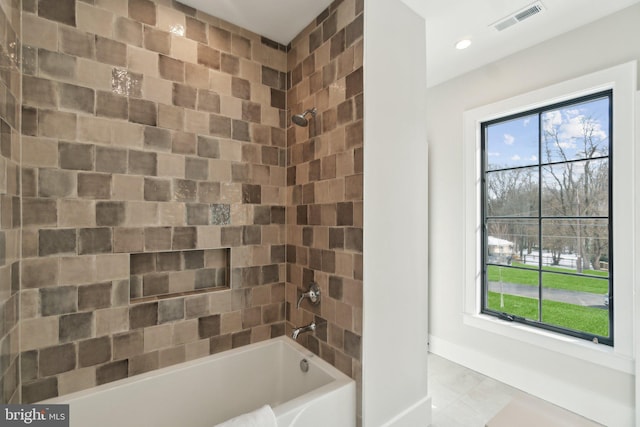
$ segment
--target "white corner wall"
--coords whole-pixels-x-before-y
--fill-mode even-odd
[[[426,56],[424,19],[398,0],[365,1],[364,62],[364,271],[362,415],[364,427],[395,426],[427,426],[430,421],[431,405],[427,393],[427,342],[428,338],[427,291],[427,178],[426,107]]]
[[[461,263],[464,248],[463,149],[463,112],[471,109],[640,58],[640,3],[627,9],[429,89],[427,93],[428,138],[430,143],[429,183],[429,254],[430,258],[429,281],[429,319],[431,351],[528,392],[609,426],[635,426],[635,373],[578,359],[547,348],[529,344],[465,324],[463,320],[463,267]],[[630,178],[636,189],[640,188],[640,173]],[[634,282],[626,284],[638,291],[638,271]],[[637,200],[629,204],[629,209],[640,209]],[[640,225],[640,212],[635,212],[636,226]],[[627,322],[638,324],[637,319],[629,318]]]

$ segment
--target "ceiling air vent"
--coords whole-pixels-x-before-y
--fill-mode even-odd
[[[502,31],[539,13],[543,11],[544,7],[540,1],[534,3],[506,17],[491,25],[493,27],[498,31]]]

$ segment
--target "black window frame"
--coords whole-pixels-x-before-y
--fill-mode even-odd
[[[481,190],[480,194],[481,226],[481,267],[482,271],[481,286],[481,313],[494,316],[506,321],[515,322],[559,333],[610,346],[614,346],[614,321],[613,266],[614,260],[613,247],[613,146],[614,142],[613,125],[614,118],[613,105],[613,90],[609,89],[578,97],[569,99],[486,121],[480,123],[481,153]],[[540,247],[542,240],[542,219],[555,217],[542,215],[542,167],[547,166],[583,161],[585,159],[553,162],[542,162],[542,113],[603,98],[608,98],[609,103],[608,118],[608,131],[609,147],[608,156],[598,157],[608,159],[608,214],[606,218],[608,223],[608,255],[609,261],[608,288],[609,302],[608,306],[609,328],[609,336],[605,337],[545,323],[540,320],[533,320],[487,308],[488,300],[488,266],[493,265],[506,268],[523,269],[516,266],[510,266],[488,262],[487,192],[487,172],[538,167],[538,212],[537,217],[529,216],[495,216],[489,218],[512,219],[538,219],[538,241]],[[532,115],[538,115],[538,164],[488,170],[487,130],[489,126]],[[542,267],[542,256],[537,269],[539,281],[538,286],[538,319],[542,317],[542,276],[545,271]],[[596,277],[578,273],[559,273],[575,276]],[[568,220],[575,217],[567,216]],[[605,217],[595,217],[597,220]],[[589,219],[594,217],[583,217]]]

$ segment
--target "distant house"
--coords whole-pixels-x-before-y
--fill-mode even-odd
[[[511,260],[514,252],[514,244],[513,242],[491,236],[488,236],[488,242],[487,240],[489,262],[493,263],[502,264],[511,264]]]

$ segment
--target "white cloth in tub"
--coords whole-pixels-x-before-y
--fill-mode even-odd
[[[254,411],[238,416],[217,425],[213,427],[277,427],[277,421],[273,411],[269,405],[265,405]]]

